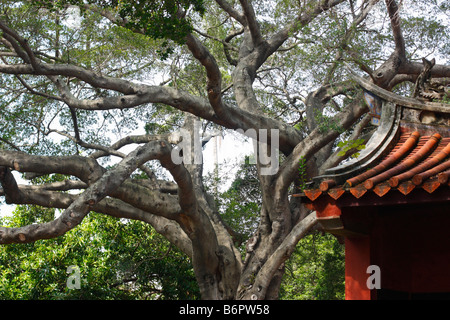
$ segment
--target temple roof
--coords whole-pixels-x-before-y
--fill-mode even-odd
[[[382,197],[390,191],[395,189],[406,195],[416,188],[421,188],[430,193],[441,187],[450,186],[450,136],[444,138],[440,133],[422,134],[418,131],[412,131],[401,127],[401,132],[395,144],[389,148],[388,154],[370,165],[367,170],[359,174],[350,174],[343,184],[339,185],[334,176],[321,177],[319,185],[314,188],[304,191],[306,196],[313,201],[322,194],[326,194],[337,200],[347,191],[357,198],[361,198],[368,192],[373,192]]]
[[[450,184],[450,105],[428,102],[425,109],[421,101],[415,105],[412,100],[406,105],[399,105],[400,101],[389,102],[368,91],[371,96],[368,103],[373,109],[372,114],[381,118],[378,128],[359,157],[339,166],[327,170],[324,175],[314,178],[312,182],[302,195],[313,201],[319,198],[328,197],[337,200],[345,194],[349,194],[356,199],[363,198],[372,193],[382,197],[397,190],[404,196],[408,195],[414,190],[420,189],[430,194],[442,189],[449,190]],[[377,112],[374,104],[374,99],[380,103]]]

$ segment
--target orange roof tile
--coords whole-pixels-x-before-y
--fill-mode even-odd
[[[313,188],[304,192],[312,202],[324,193],[336,200],[346,193],[350,193],[356,198],[361,198],[370,191],[382,197],[393,190],[397,190],[406,195],[416,188],[421,188],[430,193],[441,187],[448,187],[450,183],[450,130],[448,137],[443,137],[438,132],[431,135],[422,134],[417,131],[402,128],[402,133],[394,144],[387,151],[387,155],[369,166],[364,172],[348,177],[343,185],[338,185],[337,181],[331,176],[324,177],[318,188]]]

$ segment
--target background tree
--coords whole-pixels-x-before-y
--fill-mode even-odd
[[[316,231],[309,234],[302,239],[297,246],[291,257],[286,263],[286,271],[280,289],[280,299],[297,300],[343,300],[345,297],[345,268],[344,247],[337,240],[334,236]]]
[[[41,300],[78,299],[88,300],[95,299],[196,299],[200,297],[191,262],[171,244],[152,229],[149,225],[139,221],[130,221],[124,222],[119,219],[95,213],[91,213],[78,227],[55,239],[24,244],[16,244],[0,247],[0,299],[37,299]],[[13,227],[31,223],[39,223],[52,221],[56,210],[25,205],[17,208],[11,218],[2,218],[2,224]],[[68,275],[67,270],[71,265],[79,267],[81,279],[79,289],[72,289],[67,286]]]
[[[316,224],[315,213],[309,213],[291,193],[299,187],[298,168],[304,162],[304,178],[311,177],[343,159],[334,149],[338,142],[351,135],[353,140],[370,131],[361,92],[341,63],[347,62],[377,85],[390,90],[411,91],[403,83],[413,83],[422,70],[419,58],[433,53],[438,61],[431,71],[432,78],[449,77],[448,56],[448,5],[443,1],[410,1],[401,9],[395,0],[248,1],[83,1],[2,1],[1,6],[1,110],[0,193],[8,203],[36,205],[63,209],[61,215],[50,221],[11,227],[0,227],[0,244],[25,243],[61,236],[76,227],[92,211],[116,217],[146,222],[191,259],[202,299],[272,299],[278,297],[285,264],[300,239]],[[202,165],[196,162],[173,163],[173,147],[180,142],[182,128],[205,143],[214,132],[213,127],[228,130],[267,130],[269,145],[272,133],[279,135],[280,165],[275,174],[265,175],[268,164],[261,161],[262,147],[255,156],[260,194],[259,216],[243,256],[236,245],[240,235],[221,216],[216,202],[205,190]],[[18,185],[11,170],[19,171],[30,177],[59,174],[65,177],[64,181]],[[68,5],[77,5],[82,16],[69,24]],[[195,155],[186,149],[182,155],[195,160]],[[137,144],[131,152],[121,148]],[[139,126],[147,131],[136,133]]]

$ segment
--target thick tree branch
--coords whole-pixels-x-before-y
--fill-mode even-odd
[[[104,170],[94,159],[86,158],[79,156],[62,156],[58,157],[29,155],[22,152],[1,150],[0,155],[0,166],[5,166],[13,168],[20,172],[32,172],[44,174],[61,173],[59,174],[71,175],[76,177],[88,184],[91,184],[99,178],[104,172]]]
[[[73,95],[63,81],[56,77],[52,77],[55,83],[60,90],[62,99],[70,106],[77,109],[92,110],[103,110],[131,108],[147,103],[163,103],[174,107],[182,111],[189,112],[202,118],[231,129],[241,129],[245,130],[253,128],[272,129],[280,129],[280,135],[282,152],[289,153],[298,142],[300,137],[298,132],[291,127],[281,122],[271,118],[244,110],[227,106],[227,111],[232,119],[232,123],[227,122],[217,116],[210,103],[206,100],[175,89],[170,87],[139,85],[139,93],[115,97],[100,98],[93,100],[79,100]],[[36,74],[29,65],[0,65],[0,72],[11,74]],[[111,89],[117,87],[121,87],[124,81],[128,83],[128,81],[112,78],[103,78],[102,82],[105,88]],[[62,76],[69,74],[65,71],[65,65],[58,66],[53,64],[52,68],[61,72]],[[83,77],[83,81],[85,80],[89,83],[97,82]],[[45,67],[42,75],[48,75]],[[91,75],[89,71],[86,71],[86,76]],[[130,87],[130,83],[126,86]]]
[[[192,259],[192,244],[190,240],[177,222],[166,218],[156,213],[151,213],[134,207],[117,199],[106,198],[94,206],[93,210],[97,212],[107,214],[114,217],[143,221],[150,224],[155,230],[166,238],[189,257]]]
[[[4,194],[6,199],[6,203],[16,203],[21,200],[20,199],[20,193],[18,188],[17,183],[9,168],[4,166],[0,166],[0,185],[2,186]]]
[[[263,40],[259,24],[257,20],[255,12],[250,0],[240,0],[241,5],[243,9],[244,15],[246,19],[248,27],[252,36],[253,44],[255,47],[259,45]]]
[[[254,91],[252,87],[258,69],[267,59],[271,55],[296,31],[310,22],[319,14],[344,1],[345,0],[326,1],[324,0],[317,4],[311,9],[298,15],[296,19],[290,24],[270,38],[268,41],[262,41],[251,50],[245,40],[248,36],[244,35],[244,42],[241,50],[239,63],[233,73],[233,86],[239,107],[249,112],[256,114],[260,114],[261,110]]]
[[[341,3],[347,0],[322,0],[317,2],[317,4],[310,9],[307,10],[300,13],[296,18],[268,40],[269,48],[267,55],[269,56],[274,52],[293,34],[312,21],[316,17],[320,14]]]
[[[165,146],[155,142],[151,142],[139,148],[132,152],[113,169],[107,172],[75,199],[59,218],[47,223],[32,225],[16,228],[10,228],[0,227],[0,244],[30,242],[42,239],[54,238],[63,234],[78,225],[95,204],[99,202],[109,194],[119,187],[138,166],[151,159],[159,156]]]
[[[92,71],[74,65],[64,64],[52,64],[40,63],[39,70],[34,69],[31,64],[0,64],[0,72],[8,74],[22,74],[56,76],[64,76],[77,78],[88,83],[94,87],[112,90],[126,94],[140,94],[143,85],[131,82],[131,81],[100,75]]]
[[[384,62],[378,69],[374,71],[373,77],[375,84],[383,88],[388,88],[391,81],[398,73],[399,69],[407,60],[406,56],[405,43],[402,33],[400,20],[399,8],[395,0],[385,0],[391,24],[395,45],[395,49],[387,61]]]
[[[331,127],[326,129],[318,127],[315,129],[303,140],[295,147],[291,155],[285,160],[281,166],[277,176],[275,178],[274,189],[280,190],[280,194],[287,192],[288,188],[296,176],[300,159],[304,159],[308,161],[312,155],[313,155],[330,142],[338,137],[343,131],[347,129],[359,119],[368,109],[365,103],[362,102],[362,94],[358,94],[351,103],[350,103],[337,115],[331,120],[334,124],[332,129]]]
[[[386,0],[386,4],[388,13],[390,18],[391,24],[395,45],[395,50],[397,55],[403,58],[407,57],[406,56],[405,43],[401,28],[401,21],[399,12],[399,8],[395,0]]]
[[[267,290],[274,274],[278,269],[291,255],[300,239],[304,237],[311,228],[317,223],[316,212],[314,211],[296,224],[288,235],[284,239],[280,246],[276,249],[263,266],[256,276],[254,283],[251,290],[247,291],[243,299],[249,299],[256,300],[265,298]]]
[[[107,197],[90,207],[92,211],[109,215],[117,218],[121,218],[144,221],[150,224],[157,232],[161,234],[190,257],[192,257],[192,247],[191,242],[187,236],[177,223],[162,216],[160,216],[158,210],[156,215],[150,211],[144,211],[118,199]],[[66,180],[66,181],[40,185],[22,186],[18,186],[21,201],[13,203],[20,204],[26,204],[65,209],[69,207],[76,199],[78,195],[58,192],[54,191],[65,191],[75,189],[82,189],[87,188],[87,185],[80,181]],[[145,208],[149,210],[153,208]]]
[[[8,45],[17,55],[23,59],[25,63],[31,64],[34,68],[38,68],[38,63],[34,54],[28,44],[26,40],[18,35],[15,31],[7,26],[4,21],[0,20],[0,28],[3,32],[3,36],[4,36],[9,45]]]
[[[84,189],[89,188],[87,184],[81,181],[75,180],[63,180],[65,181],[60,181],[51,183],[47,183],[39,185],[35,185],[23,186],[21,187],[29,190],[33,190],[40,191],[38,190],[57,191],[66,191],[80,189]]]
[[[207,76],[207,92],[209,101],[215,112],[218,118],[228,123],[233,123],[230,113],[228,111],[228,106],[225,105],[222,99],[222,77],[216,60],[206,47],[195,37],[191,34],[186,36],[186,44],[193,55],[205,68]]]
[[[423,68],[423,64],[418,62],[412,62],[408,61],[400,66],[398,73],[401,74],[418,76],[421,72]],[[450,77],[450,66],[446,65],[443,65],[435,64],[431,70],[431,77],[434,78],[439,78]]]
[[[322,86],[318,89],[308,94],[305,102],[306,110],[307,122],[309,130],[312,131],[317,128],[318,124],[318,119],[317,115],[322,113],[324,106],[328,102],[334,97],[338,95],[345,94],[350,91],[354,90],[354,84],[349,81],[345,81],[343,82],[330,84],[326,84]]]
[[[227,2],[227,0],[215,0],[216,3],[226,12],[243,26],[245,26],[247,22],[243,14],[234,9],[232,5]]]
[[[318,174],[320,175],[324,173],[328,169],[338,165],[342,161],[346,159],[356,152],[358,151],[355,149],[348,150],[344,155],[340,155],[341,151],[342,150],[338,149],[320,166]],[[372,117],[368,114],[366,114],[359,123],[355,125],[353,132],[348,139],[349,141],[354,140],[359,138],[362,131],[369,123]],[[364,138],[364,140],[367,141],[369,137]]]

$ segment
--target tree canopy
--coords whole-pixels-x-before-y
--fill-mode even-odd
[[[205,299],[277,299],[285,272],[294,270],[290,258],[302,238],[320,229],[314,212],[309,212],[292,193],[301,191],[307,180],[357,153],[374,131],[361,88],[353,81],[347,66],[379,87],[412,97],[415,82],[422,70],[422,58],[436,58],[436,63],[430,71],[432,80],[444,87],[450,83],[449,5],[446,1],[344,0],[263,0],[171,0],[159,1],[47,0],[21,1],[5,0],[0,3],[0,197],[8,204],[24,205],[22,218],[15,221],[2,220],[0,244],[13,247],[14,243],[25,243],[45,251],[61,241],[78,242],[72,234],[85,226],[92,229],[92,239],[80,245],[89,257],[88,242],[102,236],[119,237],[123,245],[115,247],[113,239],[102,238],[103,250],[118,251],[116,258],[101,261],[105,266],[118,263],[128,256],[120,251],[136,242],[127,236],[134,233],[145,241],[157,233],[168,241],[162,246],[154,245],[155,258],[169,246],[174,248],[173,262],[183,268],[191,262],[200,296]],[[210,157],[202,157],[202,149],[214,136],[231,134],[256,140],[254,156],[234,166],[240,170],[230,187],[212,188],[203,169],[205,163],[215,161]],[[55,250],[64,265],[77,258]],[[326,262],[339,263],[337,251],[329,251]],[[194,290],[163,293],[168,298],[180,297]],[[227,185],[227,179],[215,175],[215,186]],[[21,173],[26,182],[16,181],[14,171]],[[102,228],[111,228],[118,231],[103,233]],[[30,249],[16,250],[19,256]],[[331,287],[340,286],[333,279]]]
[[[118,219],[94,213],[87,217],[79,227],[68,232],[63,236],[43,242],[36,242],[25,244],[16,244],[0,248],[0,299],[40,299],[44,300],[77,299],[87,300],[98,299],[195,299],[199,297],[198,289],[189,259],[157,233],[147,224],[137,221],[122,222]],[[16,209],[12,218],[4,218],[3,223],[11,227],[18,226],[28,223],[48,222],[53,218],[54,210],[27,206],[21,206]],[[71,288],[67,285],[70,273],[70,267],[78,267],[80,274],[80,285],[78,289]]]

